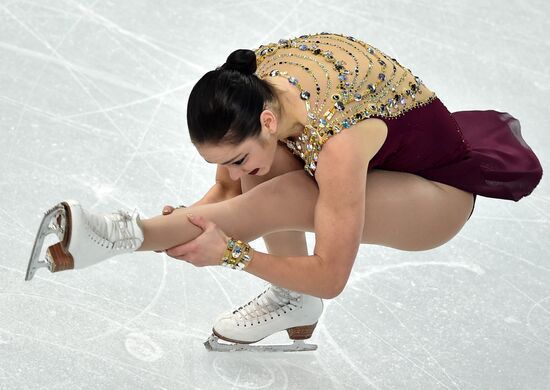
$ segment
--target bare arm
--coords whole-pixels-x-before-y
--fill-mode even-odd
[[[236,180],[231,180],[228,169],[218,164],[216,172],[216,182],[204,196],[199,201],[195,202],[192,206],[211,203],[215,203],[232,198],[242,193],[240,179]]]
[[[368,163],[384,142],[388,130],[383,122],[370,121],[362,126],[356,125],[326,143],[319,157],[316,173],[316,179],[319,186],[319,195],[315,210],[315,224],[316,244],[313,256],[277,256],[276,262],[272,255],[256,252],[246,270],[263,279],[292,290],[324,298],[333,298],[341,293],[347,282],[359,247],[364,226],[365,199]]]

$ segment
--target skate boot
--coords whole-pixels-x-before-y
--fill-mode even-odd
[[[71,269],[82,269],[114,256],[134,251],[140,247],[143,241],[143,234],[139,224],[139,216],[136,211],[131,215],[125,211],[109,214],[100,214],[84,210],[77,201],[69,200],[60,203],[45,213],[36,238],[26,274],[25,280],[31,280],[35,272],[39,268],[45,267],[54,272]],[[46,252],[46,257],[43,262],[38,260],[46,236],[53,233],[57,235],[59,242],[49,247]]]
[[[303,340],[310,338],[323,309],[323,303],[321,298],[298,293],[278,286],[271,285],[266,290],[246,304],[235,310],[222,314],[215,322],[212,335],[204,344],[208,350],[217,351],[308,351],[317,349],[317,345],[304,343]],[[285,330],[294,343],[287,345],[249,345],[265,338],[277,332]],[[220,339],[232,344],[218,342]]]

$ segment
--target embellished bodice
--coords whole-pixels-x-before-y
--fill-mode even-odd
[[[293,153],[305,161],[304,169],[313,177],[320,151],[324,143],[333,135],[365,119],[372,117],[391,119],[402,115],[407,111],[430,102],[437,97],[410,70],[400,65],[395,58],[391,58],[374,47],[350,36],[323,32],[319,34],[303,35],[297,38],[287,39],[261,46],[255,50],[257,61],[256,75],[263,79],[267,77],[284,77],[300,90],[300,97],[304,101],[309,121],[302,133],[297,139],[287,139],[286,144]]]

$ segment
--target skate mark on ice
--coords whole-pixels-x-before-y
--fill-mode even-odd
[[[353,371],[367,383],[375,389],[377,390],[381,390],[369,377],[364,374],[364,368],[357,367],[350,358],[348,353],[342,349],[338,343],[334,339],[331,334],[326,328],[323,322],[322,322],[317,325],[319,329],[320,333],[324,335],[325,339],[329,342],[331,348],[334,353],[330,356],[337,356],[343,359]]]
[[[52,341],[49,341],[23,334],[10,332],[10,334],[32,342],[40,343],[76,354],[80,354],[97,359],[99,361],[107,362],[115,366],[129,375],[136,376],[136,371],[140,371],[156,377],[162,378],[176,384],[181,385],[185,388],[189,387],[189,383],[180,381],[172,377],[164,375],[156,370],[150,370],[141,366],[132,365],[103,355],[99,355],[90,351],[86,346],[82,349],[56,343]],[[107,346],[107,350],[111,348],[111,346]],[[139,377],[145,381],[146,379],[142,377]]]
[[[164,351],[162,349],[155,341],[145,334],[136,332],[128,334],[125,341],[125,347],[127,352],[131,355],[137,359],[147,362],[153,362],[159,359],[164,355]]]
[[[275,371],[262,361],[258,359],[235,358],[234,356],[224,356],[213,359],[212,366],[213,370],[217,375],[221,379],[228,384],[237,388],[258,389],[270,388],[276,384],[276,376]],[[284,386],[277,383],[277,388],[287,389],[288,385],[288,379],[284,370],[281,371],[284,377]],[[274,362],[270,359],[269,363]],[[240,352],[249,355],[246,352]]]
[[[21,124],[22,119],[24,114],[28,107],[29,100],[31,96],[34,96],[34,92],[38,85],[41,80],[45,70],[48,63],[46,61],[38,73],[36,80],[33,85],[30,89],[26,96],[24,104],[16,124],[15,128],[18,129]],[[71,26],[66,32],[61,39],[54,48],[55,52],[63,44],[71,32],[79,25],[82,20],[82,16],[80,16]],[[53,58],[37,51],[34,51],[13,46],[18,55],[32,53],[34,57],[38,57],[42,61],[44,57]],[[16,17],[12,13],[7,10],[7,7],[3,7],[4,11],[7,11],[12,18]],[[98,2],[96,1],[90,6],[93,6]],[[63,59],[66,65],[69,62]],[[12,46],[7,44],[8,43],[3,43],[3,45]],[[65,65],[59,59],[61,65]],[[16,19],[16,22],[22,23]]]
[[[163,271],[162,278],[160,282],[159,286],[155,294],[149,303],[139,313],[120,324],[116,327],[112,329],[85,340],[86,341],[90,341],[100,339],[112,334],[123,328],[127,329],[131,323],[138,319],[148,312],[151,308],[155,306],[160,297],[161,293],[164,289],[166,282],[167,271],[166,266],[166,255],[163,254]]]
[[[57,312],[44,305],[49,302],[54,308],[59,307],[71,307],[73,311],[78,310],[88,315],[86,320],[90,321],[94,318],[105,321],[106,323],[114,325],[119,329],[123,327],[124,323],[111,317],[116,314],[112,312],[107,312],[106,314],[100,313],[100,309],[89,305],[85,305],[68,300],[49,297],[30,293],[16,292],[0,292],[0,298],[4,296],[10,296],[26,298],[42,302],[42,305],[30,304],[26,304],[22,307],[41,307],[42,315],[51,319],[57,317]],[[52,338],[56,337],[55,328],[63,329],[66,324],[64,323],[53,326],[50,320],[45,324],[50,324],[48,331]],[[27,324],[30,328],[34,329],[38,328],[43,329],[47,327],[44,325],[34,324],[25,320],[25,318],[12,317],[18,321]],[[25,312],[20,310],[16,313],[23,315]],[[129,331],[135,331],[136,329],[125,327]],[[83,328],[81,328],[78,336],[82,336]],[[25,299],[19,299],[18,302],[24,303]],[[78,340],[87,340],[79,338]],[[65,332],[65,336],[69,335]]]
[[[513,254],[497,247],[467,236],[463,234],[460,234],[460,237],[466,240],[474,243],[482,247],[485,247],[497,253],[499,253],[518,261],[522,262],[531,266],[545,271],[550,273],[550,269],[543,266],[536,264],[529,260],[523,257],[519,254]]]
[[[23,386],[24,389],[31,389],[24,381],[24,379],[19,378],[11,374],[6,370],[1,367],[0,368],[0,373],[2,373],[5,375],[0,375],[0,380],[5,379],[9,379],[13,381],[12,384],[14,383],[18,383]],[[2,384],[1,382],[0,385]]]
[[[121,36],[125,36],[154,49],[161,53],[170,57],[199,71],[204,71],[204,67],[190,61],[184,57],[181,57],[176,54],[166,50],[155,44],[153,39],[142,34],[138,34],[126,29],[104,16],[98,13],[92,9],[81,4],[75,4],[79,9],[90,16],[90,19],[103,26],[108,30],[118,32]]]
[[[458,389],[461,387],[456,383],[455,379],[450,376],[447,371],[443,366],[414,334],[400,319],[394,312],[386,303],[385,300],[375,294],[370,286],[367,285],[370,295],[376,298],[386,309],[391,315],[395,319],[414,341],[418,343],[423,351],[425,352],[428,357],[428,359],[435,363],[441,370],[444,376]]]
[[[2,8],[18,23],[30,34],[56,57],[60,60],[62,64],[76,82],[82,89],[82,91],[90,97],[91,101],[95,103],[99,109],[103,108],[100,103],[96,98],[84,84],[82,81],[68,65],[69,61],[59,54],[56,48],[52,47],[49,43],[15,15],[4,7]],[[118,132],[121,138],[125,139],[128,145],[132,146],[132,143],[124,131],[114,122],[113,118],[105,114],[106,118],[109,122]],[[96,85],[82,74],[79,75],[81,77],[89,82],[97,89]]]
[[[130,142],[130,145],[133,149],[133,153],[126,161],[124,166],[116,178],[111,184],[112,187],[116,187],[116,186],[120,180],[126,173],[136,158],[142,146],[145,139],[151,130],[153,126],[154,121],[162,106],[165,98],[164,94],[159,100],[151,115],[150,119],[136,146],[133,146]],[[173,81],[178,73],[179,65],[176,70],[173,74],[171,79],[168,84],[169,87]],[[96,206],[99,201],[99,199],[95,204],[90,207],[94,208]],[[175,189],[170,188],[170,191],[174,193]]]
[[[528,300],[532,303],[531,307],[526,315],[526,320],[527,328],[536,340],[550,347],[550,342],[547,341],[550,335],[550,330],[549,332],[550,324],[550,309],[546,309],[542,304],[544,302],[548,302],[548,306],[550,307],[550,296],[544,297],[538,300],[536,300],[503,276],[499,278],[504,281]],[[546,321],[546,325],[541,325],[540,329],[536,329],[532,322],[533,313],[536,309],[540,312],[542,316],[546,316],[546,319],[542,319],[541,321]],[[545,335],[540,335],[538,334],[545,330],[549,333]]]
[[[539,224],[550,224],[550,221],[546,219],[536,219],[514,218],[499,217],[489,216],[477,216],[475,217],[477,220],[492,221],[514,222],[532,223]]]
[[[403,262],[397,264],[374,266],[369,266],[367,270],[363,271],[356,271],[351,274],[348,286],[350,286],[358,282],[375,274],[384,273],[389,271],[403,269],[411,267],[419,267],[432,266],[437,267],[460,268],[465,269],[478,275],[482,275],[486,272],[483,268],[476,264],[472,264],[456,262]]]
[[[434,380],[440,385],[446,389],[450,389],[447,385],[443,383],[437,378],[429,372],[422,366],[421,366],[411,358],[405,355],[402,351],[372,329],[365,323],[358,318],[344,306],[335,299],[334,304],[339,306],[343,311],[355,320],[362,326],[364,327],[377,338],[396,352],[400,356],[407,361],[409,361],[412,365],[416,367],[421,371]],[[336,346],[340,349],[337,345],[337,343],[333,340]],[[325,330],[325,333],[330,333]],[[344,352],[342,350],[342,355]]]
[[[223,293],[232,309],[235,305],[232,300],[229,293],[228,293],[226,289],[220,282],[214,273],[209,267],[204,268],[209,272],[212,277],[212,278],[216,283]]]

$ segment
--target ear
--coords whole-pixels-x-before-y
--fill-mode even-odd
[[[263,111],[260,116],[260,119],[262,127],[271,135],[275,134],[277,131],[277,127],[278,123],[277,118],[274,113],[273,111],[272,111],[268,108]]]

